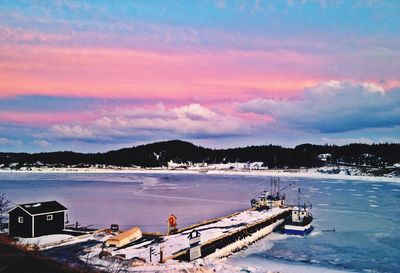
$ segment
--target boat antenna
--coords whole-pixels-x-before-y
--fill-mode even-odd
[[[273,188],[273,178],[271,178],[271,189],[270,193],[272,196],[273,190],[272,192]]]
[[[300,194],[304,199],[309,205],[311,210],[312,208],[312,204],[304,195],[300,188],[298,190],[298,206],[300,206]],[[304,205],[306,205],[305,203]]]
[[[280,190],[280,178],[278,181],[278,185],[277,194],[279,194]]]
[[[301,191],[299,187],[298,190],[298,205],[297,203],[298,207],[300,207],[300,197]]]

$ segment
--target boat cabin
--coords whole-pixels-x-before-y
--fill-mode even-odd
[[[278,193],[272,194],[268,193],[270,192],[265,190],[256,198],[251,200],[251,207],[254,208],[266,208],[283,207],[285,204],[285,195],[281,195]]]
[[[309,214],[309,212],[307,208],[306,207],[302,207],[295,206],[292,210],[292,222],[302,222],[306,216],[307,217]]]

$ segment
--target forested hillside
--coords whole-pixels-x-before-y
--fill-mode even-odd
[[[381,167],[400,162],[400,144],[353,144],[342,146],[336,146],[304,144],[291,148],[272,145],[254,146],[226,149],[213,149],[201,147],[188,142],[177,140],[159,142],[102,153],[79,153],[66,151],[43,153],[0,153],[0,165],[17,169],[21,166],[35,166],[50,165],[54,167],[94,165],[133,166],[153,167],[164,166],[170,161],[178,163],[216,163],[260,161],[270,168],[279,168],[316,167],[325,164],[345,164]]]

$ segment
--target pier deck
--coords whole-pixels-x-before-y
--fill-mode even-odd
[[[170,259],[185,260],[189,260],[189,244],[188,235],[194,228],[201,233],[201,245],[202,257],[212,254],[217,250],[232,244],[265,228],[272,227],[267,233],[271,232],[273,225],[281,224],[283,218],[290,214],[290,208],[274,208],[269,210],[248,210],[244,211],[196,225],[180,230],[175,235],[162,236],[157,239],[145,239],[129,246],[119,249],[106,249],[114,255],[119,254],[123,254],[127,259],[137,257],[150,261],[150,248],[153,248],[151,260],[154,262],[162,260],[164,262]],[[92,249],[91,252],[99,252],[102,250],[97,247],[99,249]],[[163,249],[163,258],[160,257],[160,249]],[[259,237],[266,236],[264,235],[258,235]]]

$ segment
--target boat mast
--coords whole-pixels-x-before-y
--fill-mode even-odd
[[[300,197],[301,191],[299,187],[298,190],[298,205],[297,203],[298,207],[300,207]]]

